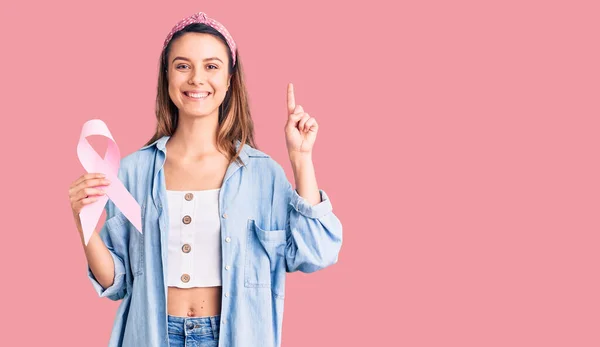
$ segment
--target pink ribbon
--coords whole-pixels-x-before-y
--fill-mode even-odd
[[[104,174],[111,184],[104,188],[106,194],[98,197],[100,198],[92,203],[84,206],[79,214],[83,230],[85,246],[91,237],[100,218],[105,205],[109,197],[127,219],[133,224],[140,233],[142,233],[141,220],[141,207],[118,178],[118,172],[120,165],[120,152],[118,147],[106,125],[102,120],[96,119],[92,119],[85,123],[82,130],[77,148],[78,157],[85,170],[89,173],[100,173]],[[109,138],[108,145],[104,158],[101,158],[89,143],[86,138],[92,135],[99,135]]]

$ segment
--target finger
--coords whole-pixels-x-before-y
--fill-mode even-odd
[[[287,95],[288,113],[289,114],[293,113],[296,106],[295,103],[295,99],[293,85],[294,84],[290,83],[288,85]]]
[[[301,105],[298,105],[294,108],[293,113],[297,114],[299,113],[303,113],[304,111]]]
[[[103,178],[107,177],[103,174],[101,173],[89,173],[81,176],[72,184],[70,188],[72,188],[78,185],[82,182],[89,179],[98,178]]]
[[[297,126],[299,121],[304,117],[305,113],[303,112],[301,113],[294,113],[290,114],[288,119],[288,123],[294,125],[292,126]]]
[[[91,187],[105,187],[111,184],[111,181],[107,179],[91,179],[86,181],[85,181],[80,185],[82,188]]]
[[[318,123],[317,123],[315,118],[311,118],[306,122],[305,126],[306,130],[305,130],[306,132],[311,131],[315,132],[318,128]]]
[[[78,206],[77,211],[80,212],[83,206],[90,204],[98,200],[100,197],[93,196],[91,197],[85,198],[79,201],[77,205]]]
[[[300,119],[298,128],[301,132],[305,130],[304,129],[306,122],[309,120],[310,116],[306,113],[304,113],[304,114],[301,119]]]
[[[291,122],[295,125],[293,126],[297,125],[297,122],[302,118],[304,114],[303,109],[301,105],[297,105],[294,109],[293,112],[289,114],[288,119],[289,119],[288,122]]]
[[[106,194],[104,190],[97,188],[85,188],[78,192],[76,199],[79,200],[92,196],[97,196],[99,197]]]
[[[105,179],[106,177],[107,176],[101,173],[87,173],[89,174],[82,175],[78,181],[80,181],[74,185],[76,185],[82,182],[87,180],[98,179]]]
[[[86,188],[94,187],[98,187],[100,188],[105,187],[111,184],[110,180],[105,179],[101,179],[97,178],[98,179],[92,179],[86,180],[82,182],[76,187],[75,188],[70,190],[70,194],[74,194],[77,195],[79,191],[80,191]]]

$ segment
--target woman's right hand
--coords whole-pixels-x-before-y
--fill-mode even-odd
[[[74,218],[80,232],[81,232],[81,224],[79,215],[83,207],[96,201],[106,193],[101,188],[108,186],[111,182],[105,178],[105,175],[100,173],[88,173],[81,176],[70,185],[69,190],[69,196]]]
[[[79,214],[84,206],[88,205],[96,201],[106,193],[101,189],[111,184],[104,174],[98,173],[88,173],[83,175],[73,182],[69,189],[69,196],[74,217],[85,253],[89,268],[97,281],[105,289],[113,285],[115,276],[115,264],[110,252],[98,234],[93,233],[87,245],[85,242]]]

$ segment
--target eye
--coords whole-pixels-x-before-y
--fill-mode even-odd
[[[184,66],[189,66],[186,64],[179,64],[181,65],[177,65],[176,68],[178,68]]]
[[[218,69],[218,66],[213,64],[209,64],[211,65],[208,65],[208,67],[212,67],[210,66],[215,67],[215,69]]]

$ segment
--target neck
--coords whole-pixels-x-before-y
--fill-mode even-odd
[[[185,159],[194,159],[218,153],[217,147],[218,113],[202,117],[189,116],[179,117],[177,128],[175,132],[167,143],[167,151],[170,151],[180,158]]]

